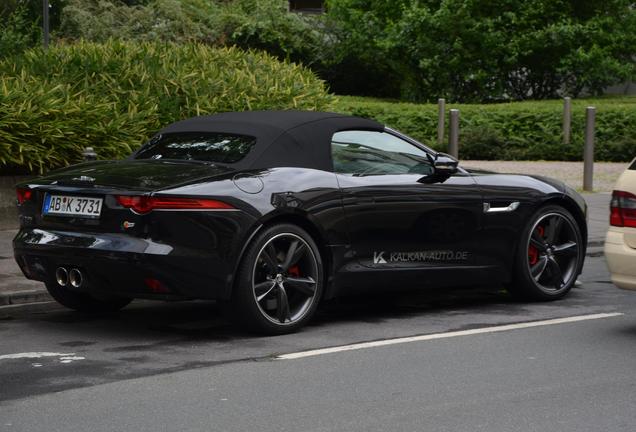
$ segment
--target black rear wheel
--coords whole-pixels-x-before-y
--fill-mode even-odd
[[[535,214],[523,231],[520,244],[517,251],[514,278],[508,289],[513,294],[527,299],[538,300],[554,300],[562,298],[569,292],[581,270],[583,263],[585,251],[581,231],[577,223],[569,211],[560,206],[551,205],[542,208]]]
[[[107,297],[106,296],[98,298],[86,293],[73,291],[66,287],[60,285],[55,282],[47,282],[45,285],[49,293],[57,302],[66,307],[81,312],[104,313],[117,311],[129,304],[133,300],[129,298],[111,296]]]
[[[278,224],[268,228],[256,236],[249,246],[239,268],[233,296],[234,316],[238,322],[251,330],[266,334],[283,334],[296,331],[308,321],[315,312],[323,290],[323,267],[319,251],[316,244],[308,233],[299,227],[291,224]]]

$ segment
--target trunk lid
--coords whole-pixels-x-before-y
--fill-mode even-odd
[[[195,182],[212,177],[224,175],[233,172],[230,168],[202,162],[170,160],[126,160],[122,161],[101,161],[84,163],[55,171],[43,177],[27,182],[31,185],[74,187],[82,187],[147,192],[180,186]]]
[[[52,172],[48,175],[19,184],[17,188],[29,188],[32,192],[31,199],[19,206],[21,226],[54,229],[70,229],[81,231],[114,232],[132,232],[137,230],[122,230],[122,222],[131,223],[141,230],[143,217],[135,214],[119,205],[114,195],[147,195],[157,191],[183,186],[214,178],[222,178],[235,174],[233,169],[212,164],[192,161],[154,160],[126,160],[122,161],[101,161],[84,163]],[[101,200],[99,216],[51,214],[50,209],[56,198],[62,199],[73,198],[75,204],[82,198],[90,200]],[[89,208],[94,205],[89,203],[84,209]]]

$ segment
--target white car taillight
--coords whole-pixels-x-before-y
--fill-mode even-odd
[[[610,225],[620,227],[631,227],[636,228],[636,195],[623,191],[614,190],[610,204]]]

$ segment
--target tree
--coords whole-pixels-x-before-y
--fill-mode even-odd
[[[585,90],[592,93],[599,93],[607,86],[633,78],[635,74],[636,38],[636,10],[631,0],[608,0],[601,2],[594,0],[435,0],[393,1],[331,0],[328,4],[329,18],[338,30],[338,65],[357,61],[370,70],[387,70],[385,77],[388,81],[371,83],[370,88],[389,89],[393,96],[416,100],[432,100],[442,96],[459,101],[474,101],[555,97],[566,93],[575,97]]]
[[[402,78],[400,74],[399,56],[392,52],[390,33],[394,33],[394,26],[402,18],[404,10],[408,4],[409,0],[327,0],[326,28],[331,37],[331,43],[322,48],[328,51],[323,69],[319,73],[329,82],[331,89],[338,93],[390,97],[399,97]]]
[[[1,0],[0,5],[0,58],[6,56],[21,52],[26,49],[38,45],[42,43],[42,33],[41,29],[42,23],[43,4],[42,0]],[[51,30],[58,29],[60,22],[62,9],[66,4],[67,0],[49,0],[49,17]]]
[[[40,40],[41,33],[36,21],[33,17],[31,12],[27,4],[20,2],[10,0],[0,8],[0,58],[24,51],[26,49],[36,45]]]

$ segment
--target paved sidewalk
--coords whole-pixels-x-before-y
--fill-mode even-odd
[[[42,283],[26,279],[14,260],[12,246],[12,240],[16,233],[16,230],[4,230],[0,232],[0,309],[7,306],[20,304],[42,302],[51,300]]]
[[[40,302],[47,302],[52,301],[41,282],[27,280],[22,274],[13,257],[12,240],[17,230],[1,230],[0,235],[0,315],[4,315],[1,310],[27,304],[36,304]],[[589,243],[588,254],[602,254],[602,247],[608,225],[610,195],[606,193],[583,194],[589,206]]]

